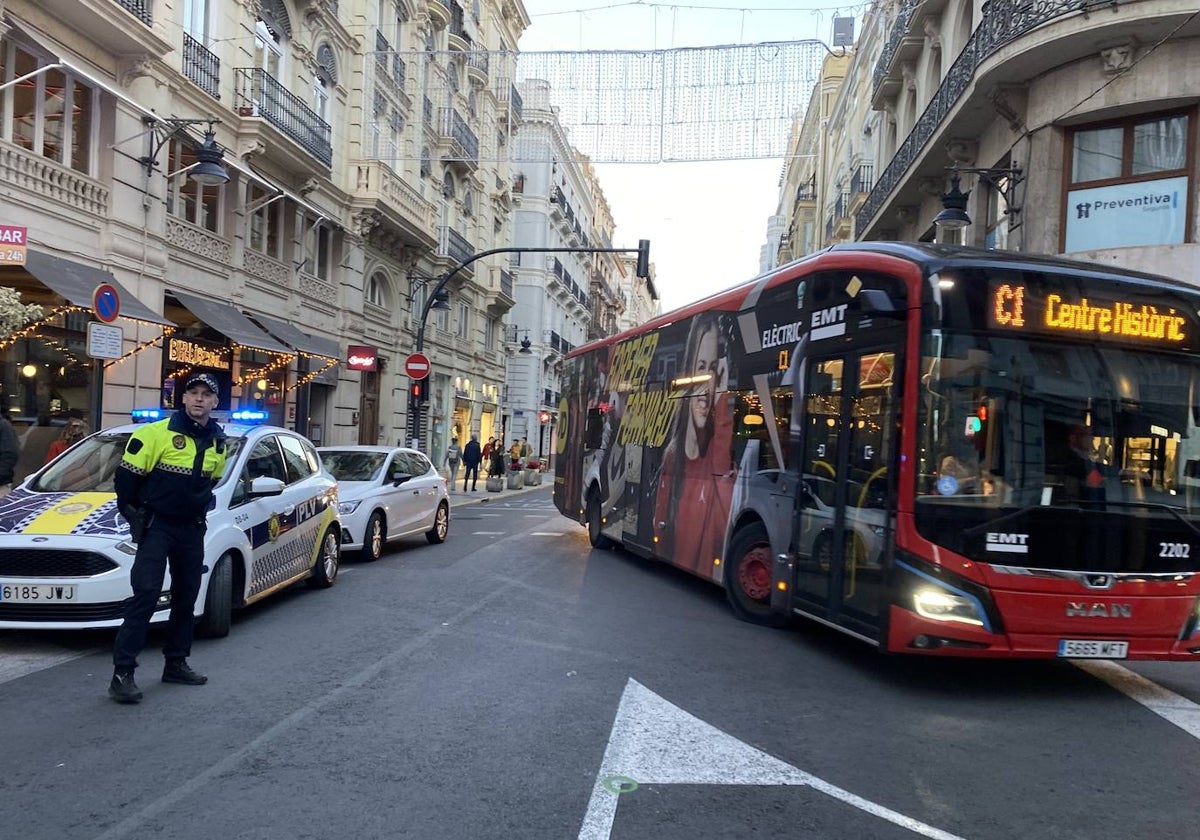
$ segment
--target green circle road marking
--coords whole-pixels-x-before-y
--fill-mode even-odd
[[[608,791],[618,795],[634,792],[638,787],[638,783],[633,779],[627,776],[617,775],[614,775],[603,778],[602,784]]]

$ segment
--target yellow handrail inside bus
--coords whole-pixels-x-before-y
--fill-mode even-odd
[[[857,507],[862,508],[865,502],[869,485],[875,480],[883,476],[887,471],[887,466],[880,468],[873,472],[864,484],[859,497]]]
[[[815,473],[816,468],[821,467],[825,469],[829,473],[830,477],[836,479],[836,471],[830,464],[822,460],[813,461],[813,469]]]

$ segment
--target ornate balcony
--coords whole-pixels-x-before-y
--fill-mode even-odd
[[[40,0],[36,6],[56,21],[86,35],[89,42],[99,49],[118,55],[146,55],[161,59],[174,49],[175,45],[164,38],[161,24],[156,28],[154,24],[152,0]]]
[[[468,53],[467,62],[467,76],[480,86],[486,85],[489,72],[489,55],[487,51],[482,49],[473,49]]]
[[[443,265],[447,268],[451,268],[473,256],[475,252],[473,245],[462,235],[448,226],[442,226],[438,227],[438,241],[435,255],[437,262]],[[473,276],[476,264],[472,263],[461,270],[459,276]]]
[[[220,99],[219,87],[220,83],[219,69],[220,65],[219,58],[186,33],[183,34],[183,70],[186,77],[215,99]]]
[[[20,202],[31,202],[41,206],[51,203],[57,212],[65,217],[71,215],[63,210],[75,211],[77,215],[92,219],[107,219],[109,215],[110,193],[104,185],[80,173],[6,141],[0,141],[0,181],[14,187]]]
[[[451,19],[451,15],[450,6],[443,0],[427,0],[426,6],[430,17],[430,22],[434,30],[439,30],[447,26]]]
[[[466,32],[464,22],[465,18],[462,6],[457,0],[450,0],[449,4],[451,17],[447,42],[449,49],[466,52],[471,49],[472,40]]]
[[[441,109],[437,131],[443,159],[449,162],[459,162],[472,171],[479,166],[479,140],[455,109],[447,107]]]
[[[415,188],[380,161],[360,161],[356,164],[357,180],[351,205],[360,216],[360,229],[370,227],[373,231],[376,223],[398,235],[401,242],[427,250],[436,246],[436,208],[419,194]]]
[[[237,86],[237,108],[240,116],[263,119],[310,156],[323,164],[326,170],[332,165],[331,127],[270,74],[259,68],[238,68],[236,72]]]
[[[490,272],[490,280],[486,302],[487,310],[492,317],[500,317],[509,311],[515,304],[515,299],[513,293],[513,277],[508,271],[498,267],[491,267]]]

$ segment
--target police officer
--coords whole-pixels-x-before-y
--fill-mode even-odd
[[[113,654],[114,670],[109,695],[119,703],[137,703],[143,697],[133,678],[138,656],[145,644],[148,627],[161,591],[168,562],[171,571],[170,614],[165,634],[163,682],[196,685],[207,683],[207,677],[192,670],[187,662],[193,637],[193,612],[203,573],[206,514],[213,497],[213,488],[224,472],[226,456],[225,434],[211,415],[218,403],[219,388],[214,376],[198,372],[185,379],[182,407],[168,418],[140,427],[130,438],[116,473],[115,484],[119,509],[130,522],[132,537],[138,546],[131,573],[132,598],[126,602],[123,623],[116,637]]]

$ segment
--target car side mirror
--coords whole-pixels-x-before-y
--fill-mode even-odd
[[[408,481],[413,477],[407,473],[395,473],[392,477],[393,486],[399,486]]]
[[[270,477],[262,476],[252,479],[249,483],[246,495],[252,498],[275,496],[281,495],[285,487],[284,481]]]

